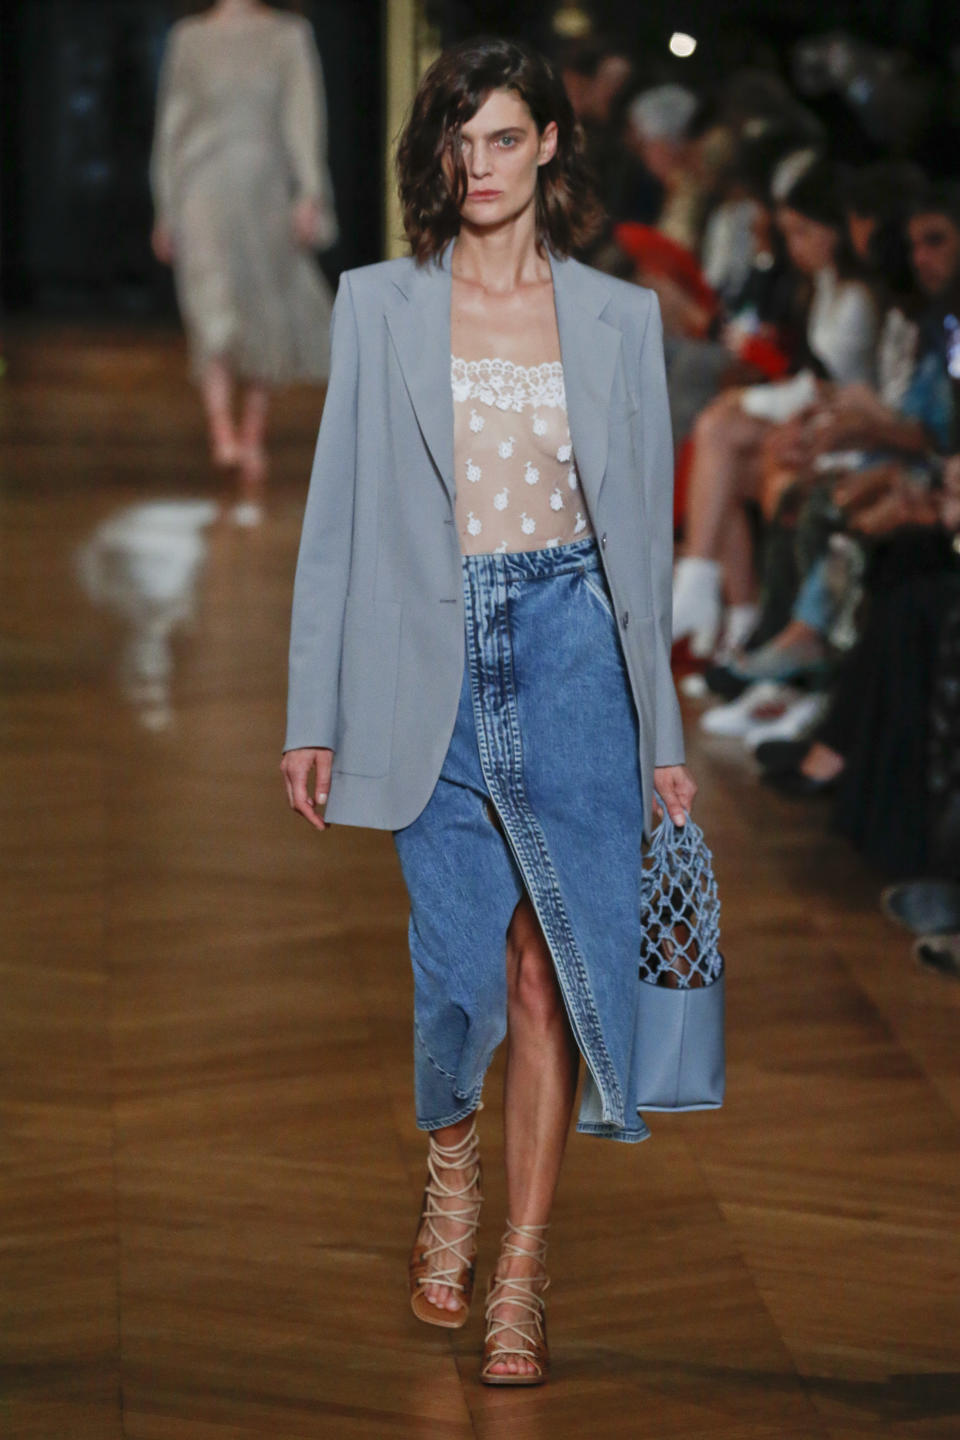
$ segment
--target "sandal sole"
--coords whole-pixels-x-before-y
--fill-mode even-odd
[[[459,1312],[447,1312],[448,1318],[440,1318],[445,1314],[426,1300],[424,1304],[437,1315],[435,1319],[433,1314],[423,1313],[418,1309],[417,1304],[420,1297],[413,1294],[410,1298],[412,1314],[422,1323],[440,1328],[455,1329],[460,1329],[465,1326],[469,1318],[469,1308],[465,1307]]]

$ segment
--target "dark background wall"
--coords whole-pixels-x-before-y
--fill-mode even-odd
[[[6,308],[54,313],[163,314],[173,311],[169,274],[153,261],[148,242],[153,217],[147,176],[157,78],[167,29],[185,8],[169,0],[5,0],[0,58],[3,107],[0,159],[2,163],[2,289]],[[379,0],[307,0],[298,7],[312,20],[324,66],[330,118],[330,157],[342,234],[340,244],[322,260],[331,273],[381,257],[381,21]]]
[[[724,77],[745,66],[771,68],[793,83],[796,46],[805,39],[841,31],[886,53],[883,59],[918,88],[927,117],[921,131],[899,149],[936,174],[960,174],[960,0],[579,0],[578,8],[591,16],[595,30],[611,38],[633,57],[638,84],[678,81],[709,94]],[[480,31],[521,35],[549,52],[557,50],[557,37],[550,25],[552,13],[561,7],[538,0],[426,0],[427,8],[444,44]],[[890,147],[858,131],[854,108],[836,94],[802,98],[824,121],[838,157],[854,163],[887,153]],[[675,30],[693,34],[699,43],[693,59],[679,60],[669,54],[668,39]],[[873,103],[881,111],[887,103],[881,88],[874,88]]]
[[[151,211],[147,174],[157,76],[166,31],[185,6],[177,0],[4,0],[0,60],[0,227],[0,283],[5,307],[53,314],[162,315],[173,311],[171,279],[149,254]],[[624,44],[634,57],[641,82],[680,79],[708,89],[723,74],[745,64],[764,64],[789,74],[791,51],[801,37],[845,27],[869,40],[900,49],[921,73],[930,97],[929,119],[914,156],[936,173],[956,173],[960,165],[960,3],[956,0],[581,0],[599,28]],[[324,64],[330,111],[330,154],[343,240],[322,262],[333,277],[341,268],[381,258],[383,0],[301,0],[298,6],[312,20]],[[481,31],[520,35],[549,50],[557,46],[550,19],[557,6],[544,0],[427,0],[427,10],[444,43]],[[848,110],[833,97],[820,103],[839,150],[857,160],[859,136]],[[665,43],[673,29],[687,29],[701,41],[691,61],[672,60]]]
[[[605,32],[633,41],[639,53],[658,50],[662,39],[677,29],[692,32],[703,40],[704,66],[716,65],[716,45],[768,47],[782,53],[783,47],[801,35],[847,28],[880,44],[904,47],[922,59],[944,60],[947,47],[960,41],[957,0],[580,0],[580,5]],[[539,0],[427,0],[427,8],[446,41],[481,29],[493,33],[525,33],[547,44],[550,36],[550,15],[560,6]]]

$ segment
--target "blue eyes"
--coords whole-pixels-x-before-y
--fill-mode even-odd
[[[496,138],[490,142],[498,148],[509,149],[516,148],[520,142],[522,136],[512,135],[503,135]],[[462,153],[468,151],[471,143],[460,138],[457,147]]]

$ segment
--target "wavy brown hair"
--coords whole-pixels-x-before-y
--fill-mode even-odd
[[[583,136],[561,80],[547,60],[536,51],[520,43],[497,38],[482,38],[458,44],[442,53],[423,76],[398,145],[396,164],[404,227],[413,255],[420,264],[438,256],[460,229],[460,210],[469,185],[459,142],[461,127],[475,115],[494,90],[511,90],[527,105],[540,135],[552,120],[558,129],[555,157],[539,168],[536,203],[537,243],[562,256],[588,243],[602,227],[603,212],[583,159]],[[452,184],[446,177],[443,161],[448,154],[453,162]]]

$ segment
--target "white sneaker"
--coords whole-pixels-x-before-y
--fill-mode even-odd
[[[796,691],[778,682],[762,681],[751,686],[735,700],[707,711],[700,719],[700,726],[706,733],[721,736],[743,736],[760,723],[761,716],[773,709],[778,719],[794,699]]]
[[[800,696],[792,702],[780,717],[752,725],[744,734],[744,742],[749,749],[754,750],[765,741],[798,739],[816,726],[826,713],[830,703],[830,696],[826,693],[818,692]]]
[[[680,693],[686,698],[699,700],[707,697],[709,692],[705,677],[700,672],[692,672],[683,676],[679,681],[677,687]]]

